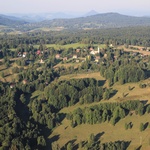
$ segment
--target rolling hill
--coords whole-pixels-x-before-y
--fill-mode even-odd
[[[16,17],[3,15],[0,15],[0,25],[9,26],[10,27],[14,27],[20,25],[26,24],[27,22]]]
[[[116,13],[105,13],[103,14],[98,14],[90,16],[77,18],[69,19],[56,19],[48,21],[43,21],[37,24],[38,26],[55,27],[63,27],[67,29],[73,28],[77,29],[76,28],[80,29],[87,28],[116,28],[125,27],[142,26],[150,26],[150,18],[146,17],[136,17],[123,15]]]
[[[150,18],[148,17],[142,17],[128,16],[116,13],[112,13],[96,14],[98,12],[92,11],[87,14],[87,15],[83,17],[62,19],[63,18],[57,19],[47,20],[39,22],[37,22],[25,21],[22,19],[15,17],[0,15],[0,25],[11,27],[17,31],[21,31],[25,32],[38,30],[39,31],[43,31],[44,27],[46,29],[55,29],[59,28],[64,29],[99,29],[118,28],[127,27],[146,26],[150,26]],[[27,18],[24,19],[27,20]],[[31,19],[29,18],[28,18],[29,20]]]

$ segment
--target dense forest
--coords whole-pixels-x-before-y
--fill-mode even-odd
[[[150,44],[149,35],[150,27],[128,27],[124,28],[106,29],[97,30],[99,29],[87,30],[68,30],[58,31],[44,32],[40,31],[38,32],[34,32],[16,35],[11,35],[3,34],[5,35],[0,35],[0,48],[16,48],[24,44],[27,45],[32,44],[58,44],[62,45],[76,43],[82,43],[91,45],[94,44],[113,44],[114,46],[126,44],[127,45],[134,45],[148,47]]]

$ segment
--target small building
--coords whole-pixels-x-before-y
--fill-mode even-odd
[[[64,57],[63,60],[63,61],[67,61],[68,59],[68,57]]]
[[[76,49],[76,53],[79,53],[80,51],[80,49]]]
[[[107,56],[106,52],[104,55],[104,58],[108,57]]]
[[[90,47],[89,51],[90,49],[90,51],[94,51],[93,47]]]
[[[94,50],[93,49],[90,53],[90,54],[95,55],[96,54]]]
[[[11,83],[10,86],[11,90],[12,89],[15,87],[15,83]]]
[[[21,52],[18,52],[17,56],[19,57],[23,57],[22,56]]]
[[[79,58],[77,61],[76,59],[76,63],[79,63],[80,62]]]
[[[23,84],[27,84],[28,81],[25,79],[22,81]]]
[[[77,59],[79,57],[77,55],[73,55],[73,59]]]
[[[113,48],[113,44],[110,44],[109,47]]]
[[[97,51],[93,49],[94,50],[91,50],[90,54],[95,55],[95,54],[99,54],[100,52],[99,46],[97,50]]]
[[[27,54],[27,52],[23,52],[23,53],[22,57],[25,58]]]
[[[55,58],[58,59],[60,59],[60,54],[56,54]]]
[[[41,58],[40,63],[43,64],[44,62],[43,58],[42,60]]]
[[[36,54],[39,55],[41,54],[41,51],[39,50],[37,50]]]
[[[95,58],[95,62],[99,62],[100,58],[100,56],[96,56]]]

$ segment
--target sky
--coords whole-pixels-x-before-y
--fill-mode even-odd
[[[59,12],[88,12],[92,10],[94,10],[100,13],[115,12],[117,12],[123,14],[138,16],[150,16],[150,0],[0,0],[0,12],[1,14],[12,13],[40,13]]]

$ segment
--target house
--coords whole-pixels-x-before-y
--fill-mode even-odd
[[[108,46],[113,48],[113,44],[111,44]]]
[[[27,84],[28,81],[25,79],[22,81],[23,84]]]
[[[41,64],[45,62],[44,61],[42,58],[40,61]]]
[[[77,60],[76,59],[76,63],[79,63],[81,61]]]
[[[95,51],[93,49],[90,53],[90,54],[95,55]]]
[[[73,55],[73,59],[77,59],[78,58],[77,55]]]
[[[19,57],[23,57],[22,56],[21,52],[18,52],[17,56]]]
[[[25,58],[27,54],[27,52],[23,52],[23,53],[22,57]]]
[[[37,50],[36,54],[39,55],[41,54],[41,51],[39,50]]]
[[[10,86],[11,89],[15,87],[15,83],[11,83]]]
[[[106,52],[104,55],[104,58],[108,57],[107,56]]]
[[[67,61],[68,59],[68,57],[64,57],[63,60],[63,61]]]
[[[79,53],[80,51],[80,49],[76,49],[76,53]]]
[[[97,51],[93,50],[95,49],[91,50],[90,54],[94,55],[100,53],[100,51],[99,46]]]
[[[99,62],[100,58],[100,56],[96,56],[95,61],[95,62]]]
[[[94,51],[93,47],[90,47],[89,51],[90,49],[90,51]]]
[[[58,59],[60,59],[60,54],[56,54],[55,58]]]

